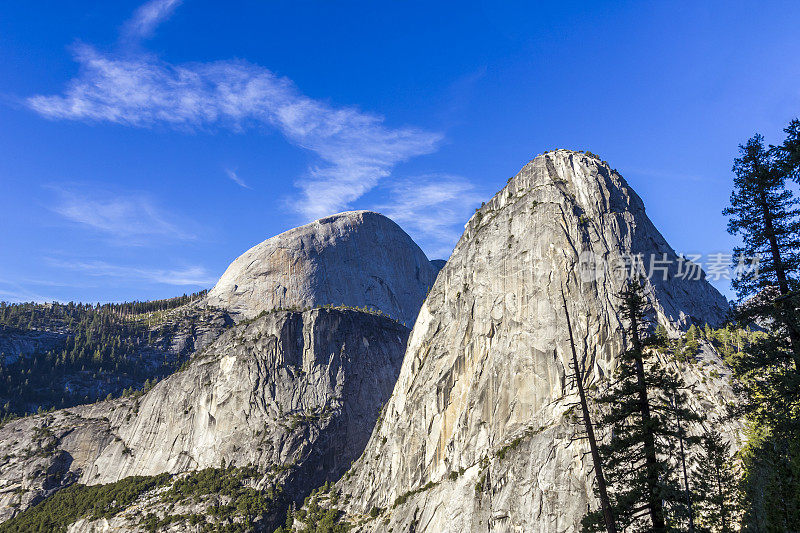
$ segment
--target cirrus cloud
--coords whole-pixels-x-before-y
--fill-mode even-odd
[[[128,40],[133,40],[150,37],[160,23],[167,19],[182,2],[182,0],[152,0],[139,7],[131,18],[124,25],[122,31],[122,37]]]
[[[33,95],[24,101],[29,108],[47,119],[117,124],[137,128],[167,127],[185,132],[224,130],[239,132],[268,128],[279,131],[289,143],[311,153],[314,159],[305,172],[294,181],[299,194],[284,198],[283,204],[309,221],[351,208],[371,190],[379,188],[391,198],[378,208],[407,228],[431,254],[446,255],[457,239],[473,205],[480,200],[472,184],[460,176],[428,175],[413,180],[387,181],[401,162],[436,151],[443,140],[443,134],[412,127],[389,127],[382,116],[351,107],[340,107],[304,95],[289,79],[248,61],[230,60],[174,64],[141,50],[137,44],[148,36],[181,5],[181,0],[152,0],[140,6],[122,28],[121,43],[135,46],[122,47],[122,51],[103,52],[88,44],[78,44],[72,49],[80,70],[59,94]],[[161,216],[146,201],[132,200],[134,205],[102,200],[72,198],[56,209],[65,217],[110,234],[122,234],[147,227],[158,234],[190,236],[167,217]],[[224,169],[227,177],[243,188],[252,188],[234,170]],[[149,223],[140,224],[125,213],[142,212]]]
[[[252,189],[243,179],[239,177],[237,172],[235,170],[227,169],[226,168],[225,172],[229,179],[241,187],[248,189]]]
[[[156,238],[171,240],[195,240],[195,235],[183,228],[188,222],[179,220],[157,205],[149,196],[139,193],[115,193],[82,187],[49,186],[56,193],[58,198],[52,210],[70,221],[84,226],[118,239],[120,244],[129,245],[138,245]]]
[[[450,256],[454,245],[463,231],[463,224],[468,220],[475,208],[485,196],[470,182],[459,176],[443,174],[431,174],[395,182],[390,187],[391,202],[376,206],[376,209],[395,221],[406,229],[431,258],[446,258]]]
[[[292,207],[308,219],[318,218],[342,210],[376,186],[381,179],[389,176],[396,165],[410,158],[435,151],[442,139],[441,134],[410,127],[392,128],[386,126],[383,117],[349,107],[335,107],[301,94],[291,81],[257,65],[237,60],[173,65],[148,54],[121,55],[105,54],[88,45],[75,46],[75,59],[80,65],[79,75],[68,83],[62,95],[34,95],[25,101],[31,109],[49,119],[112,123],[141,128],[163,125],[186,131],[219,128],[241,131],[250,127],[264,125],[277,129],[290,143],[316,154],[318,161],[296,182],[301,197],[291,202]]]

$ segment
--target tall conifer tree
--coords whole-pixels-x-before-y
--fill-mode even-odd
[[[744,245],[734,248],[734,265],[739,268],[742,258],[755,258],[758,262],[757,267],[743,275],[734,277],[732,284],[741,300],[758,294],[743,311],[747,318],[773,322],[777,334],[790,340],[790,352],[796,372],[800,373],[800,331],[794,310],[796,304],[791,301],[792,295],[798,288],[798,274],[800,270],[800,211],[791,191],[785,187],[786,173],[784,167],[775,160],[774,153],[765,149],[762,135],[756,135],[740,147],[740,157],[734,160],[734,189],[730,199],[731,205],[722,212],[729,216],[728,231],[741,237]]]
[[[718,432],[711,430],[703,437],[702,446],[697,459],[697,466],[694,476],[696,492],[698,496],[697,505],[700,525],[703,530],[712,533],[732,533],[734,529],[734,523],[737,506],[736,501],[736,475],[731,459],[730,447],[722,438]]]
[[[738,317],[744,324],[754,321],[768,331],[763,338],[734,353],[731,360],[737,380],[748,397],[744,407],[748,422],[748,441],[742,453],[743,477],[741,486],[743,507],[741,529],[755,531],[800,531],[800,323],[798,319],[800,268],[800,212],[797,201],[786,185],[787,178],[798,179],[798,147],[800,143],[800,122],[794,120],[786,130],[787,138],[783,145],[766,150],[761,135],[756,135],[740,148],[740,156],[734,162],[734,188],[731,198],[731,206],[723,212],[730,216],[728,230],[742,237],[743,245],[735,249],[735,255],[753,256],[760,260],[759,268],[745,276],[735,278],[732,284],[743,301],[737,311]]]
[[[639,279],[628,282],[621,294],[621,312],[627,324],[626,333],[629,349],[620,356],[619,366],[607,391],[599,397],[598,402],[604,413],[597,425],[608,438],[599,448],[605,471],[613,514],[621,531],[643,531],[663,533],[689,523],[690,498],[681,483],[680,460],[671,456],[683,434],[676,421],[686,424],[698,420],[698,416],[685,407],[686,401],[674,401],[684,386],[679,378],[667,372],[659,364],[654,350],[645,348],[648,325],[645,315],[648,305]],[[585,532],[602,530],[603,514],[598,510],[584,516],[583,528]],[[694,442],[687,437],[684,444],[688,447]]]

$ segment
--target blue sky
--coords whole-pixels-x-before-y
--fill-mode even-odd
[[[156,0],[149,2],[2,2],[0,15],[0,301],[54,300],[113,301],[166,297],[210,287],[233,258],[265,238],[328,213],[351,209],[376,209],[396,219],[432,258],[446,257],[474,208],[493,194],[533,156],[556,147],[592,150],[620,171],[643,198],[651,218],[677,251],[706,254],[729,251],[734,243],[721,214],[731,190],[730,167],[738,145],[757,131],[776,143],[785,124],[800,113],[799,3],[691,2],[546,2],[327,2]],[[731,296],[724,279],[715,284]]]

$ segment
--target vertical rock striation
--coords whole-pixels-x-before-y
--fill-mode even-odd
[[[703,279],[691,280],[678,277],[678,257],[646,216],[643,203],[618,173],[591,155],[559,149],[534,158],[470,219],[462,236],[423,305],[411,335],[400,375],[380,426],[376,428],[362,457],[338,485],[350,498],[346,509],[352,519],[377,507],[388,511],[360,527],[369,531],[464,532],[504,531],[535,532],[578,531],[581,517],[593,500],[588,460],[582,443],[573,441],[575,430],[566,414],[577,393],[568,385],[568,340],[560,293],[565,290],[588,384],[601,382],[614,368],[625,342],[617,295],[623,283],[615,267],[634,254],[655,255],[668,264],[666,279],[652,278],[646,288],[658,321],[674,332],[695,323],[720,324],[729,309],[726,300]],[[722,378],[696,393],[704,397],[704,407],[722,410],[722,403],[733,395]]]
[[[398,374],[409,329],[383,316],[352,310],[316,309],[303,312],[276,311],[233,327],[194,357],[188,367],[160,382],[143,396],[102,402],[13,421],[0,428],[0,519],[4,521],[62,487],[77,481],[86,484],[110,483],[131,476],[186,472],[210,467],[254,465],[267,476],[263,482],[281,486],[288,500],[300,500],[325,481],[336,481],[363,451],[384,402],[388,399]]]
[[[362,452],[382,404],[388,399],[398,372],[409,330],[386,317],[355,311],[332,309],[316,309],[303,312],[273,312],[231,330],[194,358],[189,367],[158,384],[140,400],[134,417],[128,418],[129,410],[117,410],[108,418],[120,439],[115,446],[108,446],[82,474],[83,483],[104,483],[135,475],[152,475],[164,472],[174,473],[227,464],[241,466],[253,464],[267,469],[277,465],[301,465],[310,458],[318,463],[303,466],[315,474],[306,479],[309,491],[325,481],[337,479]]]

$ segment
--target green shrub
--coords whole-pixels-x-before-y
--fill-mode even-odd
[[[425,485],[414,490],[409,491],[396,498],[393,504],[393,507],[404,504],[408,499],[410,497],[421,492],[426,491],[436,486],[438,484],[431,481],[425,484]]]
[[[29,509],[0,525],[0,532],[4,533],[37,531],[60,532],[66,531],[68,525],[81,518],[96,519],[113,517],[135,501],[143,494],[168,482],[170,478],[169,473],[156,476],[135,476],[126,478],[114,483],[88,486],[76,484],[61,490]]]

